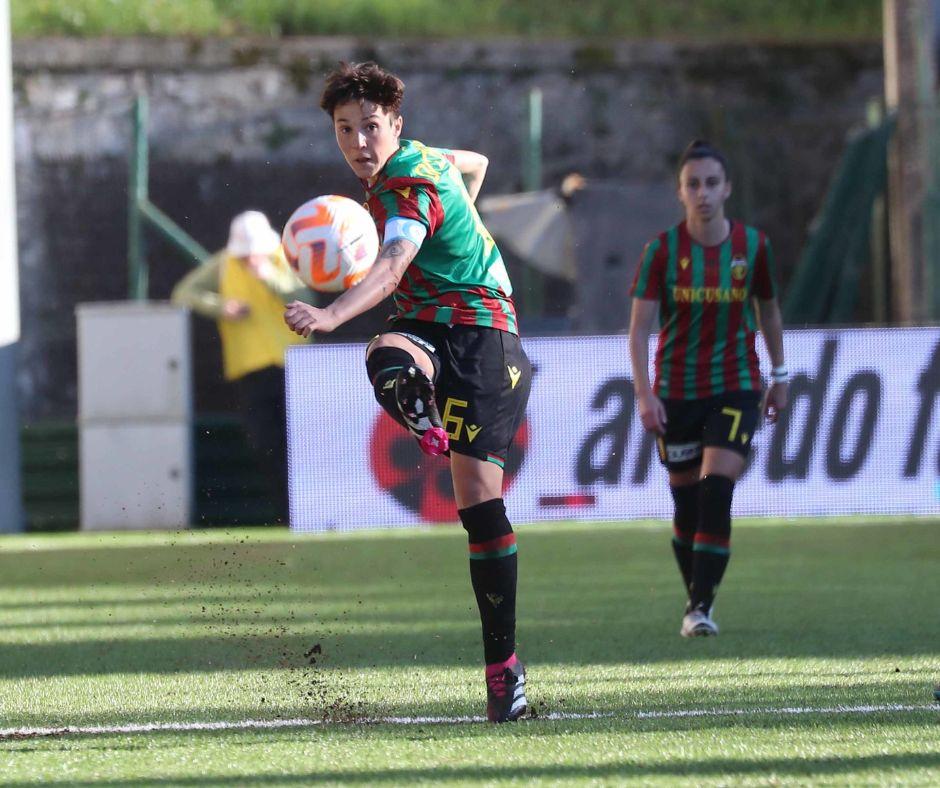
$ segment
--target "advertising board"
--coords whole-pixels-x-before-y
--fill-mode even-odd
[[[775,425],[763,424],[755,436],[749,467],[735,489],[735,516],[790,516],[859,514],[940,514],[940,330],[929,328],[900,329],[790,330],[785,337],[787,363],[791,372],[790,405]],[[643,432],[635,409],[626,336],[527,338],[523,342],[535,368],[527,415],[506,464],[505,498],[512,521],[670,519],[672,502],[652,436]],[[341,530],[457,521],[446,459],[423,457],[414,440],[377,407],[365,374],[362,345],[319,345],[291,348],[287,365],[292,528],[300,530]]]

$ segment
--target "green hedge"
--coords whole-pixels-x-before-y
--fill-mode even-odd
[[[366,36],[422,36],[649,37],[763,38],[791,40],[879,37],[881,30],[881,0],[579,0],[573,3],[568,0],[11,0],[12,27],[15,36],[63,35],[76,36],[123,35],[348,34]]]
[[[276,515],[255,456],[249,448],[240,421],[231,415],[218,414],[197,416],[193,429],[194,467],[195,476],[193,521],[197,527],[221,525],[249,525],[273,522]],[[76,530],[79,524],[79,434],[75,422],[40,422],[23,426],[21,434],[23,499],[27,530],[31,532]]]

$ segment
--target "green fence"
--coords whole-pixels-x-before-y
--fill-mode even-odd
[[[872,290],[872,299],[883,306],[887,300],[887,266],[873,265],[873,235],[877,249],[879,228],[873,233],[873,216],[886,187],[888,144],[895,125],[893,117],[854,136],[846,148],[788,289],[783,305],[784,320],[788,325],[838,323],[849,323],[854,319],[865,272],[873,269],[875,274],[863,283]]]
[[[198,527],[224,525],[261,525],[273,522],[276,512],[271,502],[266,482],[267,476],[258,465],[256,454],[249,449],[240,421],[230,416],[200,416],[194,423],[193,438],[195,469],[193,511],[193,522]],[[31,532],[76,530],[79,524],[79,447],[78,430],[74,422],[45,422],[25,426],[22,431],[22,475],[26,530]]]
[[[147,300],[149,287],[149,269],[146,256],[146,244],[145,231],[148,227],[162,236],[186,258],[195,265],[209,258],[209,252],[149,200],[149,147],[147,135],[149,104],[146,94],[139,94],[135,100],[132,112],[133,137],[129,161],[128,182],[128,297],[133,300]]]

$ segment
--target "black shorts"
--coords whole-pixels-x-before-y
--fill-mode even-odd
[[[449,434],[451,451],[503,465],[513,439],[523,420],[531,386],[531,365],[517,335],[492,328],[403,319],[393,321],[385,333],[395,333],[410,339],[429,354],[434,365],[436,399],[445,429]]]
[[[667,419],[665,435],[657,439],[661,462],[671,471],[687,470],[701,464],[704,447],[717,447],[730,449],[746,457],[749,451],[753,436],[759,422],[761,393],[753,391],[734,391],[702,399],[690,400],[663,399]]]

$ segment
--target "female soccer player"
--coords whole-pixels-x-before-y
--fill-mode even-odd
[[[515,654],[516,540],[501,497],[505,455],[523,417],[529,393],[531,368],[519,339],[511,285],[500,253],[473,206],[489,163],[483,155],[467,151],[445,151],[401,138],[403,81],[373,63],[342,64],[328,76],[320,105],[332,119],[339,149],[367,192],[367,204],[383,241],[377,260],[363,281],[322,310],[298,301],[287,305],[285,322],[302,336],[330,331],[393,295],[395,312],[387,331],[373,339],[366,351],[366,367],[378,404],[416,437],[427,454],[449,453],[457,510],[469,537],[470,575],[482,622],[489,721],[514,721],[526,712],[525,670]]]
[[[735,482],[740,477],[762,410],[771,423],[787,402],[788,373],[784,359],[782,324],[776,293],[771,246],[765,233],[725,217],[724,205],[732,190],[725,156],[706,141],[694,140],[680,157],[678,194],[686,219],[647,244],[634,280],[629,342],[638,410],[644,428],[657,434],[661,460],[667,469],[675,507],[673,549],[689,596],[680,632],[685,637],[716,635],[719,630],[711,616],[715,593],[729,560],[732,496]],[[770,385],[761,401],[762,388],[754,332],[760,327],[772,362]],[[655,361],[655,381],[651,387],[648,374],[648,338],[658,306],[661,325]]]

